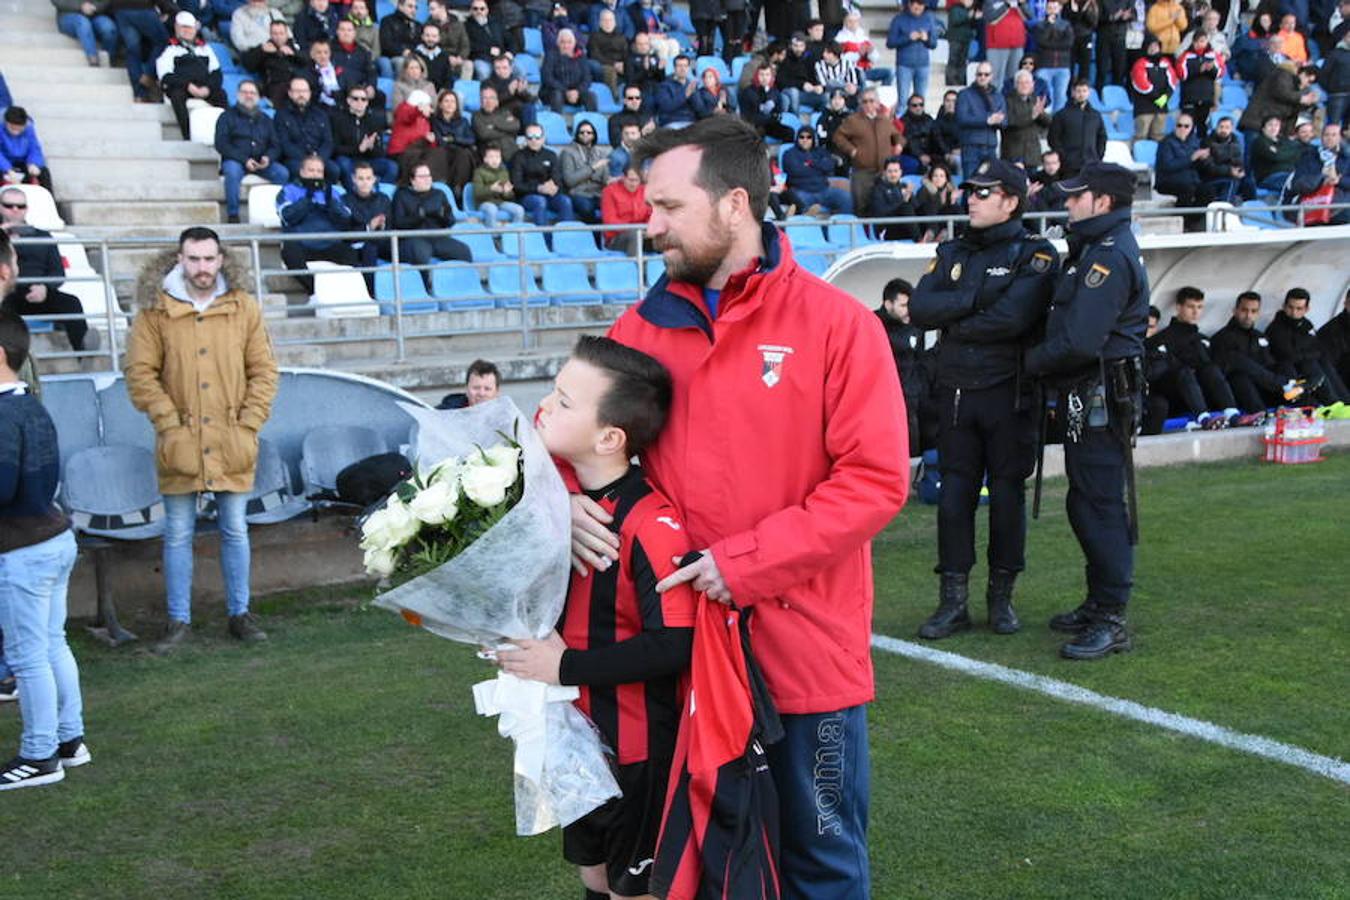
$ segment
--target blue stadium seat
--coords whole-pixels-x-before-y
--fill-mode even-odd
[[[805,269],[809,272],[817,276],[823,276],[828,269],[830,264],[830,260],[827,256],[816,253],[796,257],[797,262]]]
[[[1228,109],[1245,109],[1249,102],[1249,96],[1247,91],[1240,83],[1230,82],[1224,82],[1222,88],[1220,107]]]
[[[852,215],[840,215],[834,217],[826,229],[827,241],[830,246],[838,250],[845,251],[869,241],[862,227],[848,224],[859,221],[857,217]]]
[[[586,267],[583,263],[563,262],[555,262],[544,266],[542,284],[544,292],[560,305],[592,305],[601,301],[601,297],[590,281]]]
[[[716,69],[722,83],[726,84],[731,81],[731,73],[726,64],[720,57],[712,56],[701,56],[696,59],[695,70],[696,75],[700,80],[704,71],[709,68]]]
[[[552,232],[553,242],[553,252],[556,256],[577,259],[593,259],[600,256],[609,255],[612,251],[602,252],[597,246],[593,232],[588,231],[577,228],[557,228]]]
[[[732,62],[731,71],[731,81],[733,84],[738,83],[743,70],[750,60],[750,56],[746,55],[742,55],[734,58]]]
[[[803,216],[792,216],[786,222],[784,228],[795,251],[812,250],[827,250],[832,248],[825,238],[824,232],[819,221],[811,217]]]
[[[695,31],[689,13],[686,9],[672,5],[665,11],[665,20],[668,26],[686,35],[694,35]]]
[[[1089,95],[1089,106],[1104,115],[1108,112],[1108,108],[1103,102],[1101,97],[1095,88],[1090,88]]]
[[[550,110],[543,110],[536,114],[537,124],[543,129],[545,137],[545,143],[550,146],[561,147],[571,143],[572,137],[563,116]]]
[[[1133,106],[1128,94],[1124,87],[1117,85],[1105,85],[1103,91],[1102,100],[1107,109],[1115,112],[1128,113],[1133,113]]]
[[[52,321],[35,319],[31,317],[25,316],[24,320],[28,327],[30,334],[39,334],[50,333],[55,330],[55,325]]]
[[[144,447],[121,445],[92,446],[73,454],[65,464],[62,482],[63,493],[77,531],[125,540],[139,540],[161,536],[164,528],[164,510],[157,483],[155,455]]]
[[[392,200],[397,190],[397,184],[386,182],[381,182],[377,184],[377,189]]]
[[[514,66],[518,73],[528,82],[536,85],[541,82],[541,72],[539,60],[535,57],[521,54],[514,59]]]
[[[1149,140],[1140,140],[1133,143],[1132,154],[1137,163],[1144,164],[1153,169],[1156,165],[1156,161],[1158,146],[1157,142]]]
[[[640,299],[637,264],[630,260],[600,261],[596,266],[596,287],[602,294],[606,302],[619,303],[631,303]]]
[[[462,104],[462,111],[477,112],[481,108],[480,95],[480,82],[460,79],[454,82],[453,89],[460,97]]]
[[[923,176],[919,175],[906,175],[901,178],[902,183],[909,185],[915,197],[917,197],[918,193],[922,188],[923,184]]]
[[[498,308],[519,308],[522,282],[525,287],[525,293],[529,306],[548,306],[549,297],[541,292],[533,275],[528,268],[505,266],[498,266],[489,269],[488,287]]]
[[[1274,230],[1288,227],[1287,223],[1283,222],[1278,218],[1278,214],[1264,211],[1254,213],[1250,212],[1242,217],[1242,221],[1248,224],[1253,225],[1263,230]],[[1242,208],[1247,210],[1258,209],[1278,202],[1278,196],[1268,200],[1250,200],[1243,202]]]
[[[477,204],[474,195],[472,182],[467,182],[463,188],[463,206],[466,212],[474,213],[478,211]]]
[[[467,212],[461,209],[455,198],[453,191],[448,185],[442,182],[433,182],[433,186],[440,191],[447,197],[452,211],[456,219],[460,221],[478,221],[481,217],[477,212]]]
[[[404,314],[417,314],[435,312],[440,308],[428,295],[420,272],[412,269],[401,269],[398,283],[401,289]],[[375,272],[375,298],[379,303],[381,315],[393,315],[396,307],[395,298],[395,281],[392,267],[383,266]]]
[[[660,254],[654,255],[649,255],[644,257],[645,280],[646,282],[645,287],[649,288],[663,277],[666,271],[664,260]]]
[[[432,296],[441,301],[440,308],[445,311],[453,311],[494,308],[495,303],[492,297],[486,295],[477,271],[471,264],[453,264],[448,267],[434,269],[432,273]]]
[[[246,71],[237,63],[232,49],[222,42],[209,42],[210,47],[220,63],[222,74],[242,74]],[[233,94],[229,94],[230,100],[233,101]]]
[[[1118,117],[1108,115],[1102,116],[1106,128],[1108,140],[1119,140],[1129,142],[1133,137],[1133,119],[1123,114]]]
[[[573,119],[573,129],[584,121],[590,122],[596,132],[598,145],[609,146],[608,121],[606,116],[600,112],[582,112],[576,114]],[[608,88],[603,85],[599,85],[600,92],[609,93]],[[593,90],[598,86],[592,85]]]
[[[251,77],[241,72],[228,72],[222,71],[222,89],[231,105],[235,102],[239,85],[246,80],[251,80]]]
[[[615,99],[613,93],[605,84],[598,82],[590,85],[588,89],[590,94],[594,98],[597,109],[597,113],[607,115],[619,112],[622,108],[620,103]],[[600,133],[607,143],[606,129],[602,129]]]
[[[783,113],[780,120],[783,125],[790,128],[794,133],[801,127],[802,123],[801,119],[796,115],[792,113]]]
[[[470,233],[456,234],[456,238],[468,246],[474,263],[487,263],[506,260],[510,258],[498,250],[490,233]]]
[[[525,259],[533,261],[550,261],[557,258],[553,251],[548,248],[542,231],[536,230],[527,230],[516,234],[506,233],[501,236],[502,251],[505,256],[513,260],[519,258],[521,252],[518,248],[523,242],[523,254]]]
[[[528,27],[523,29],[523,35],[524,53],[537,58],[544,55],[544,50],[542,38],[542,31],[538,28],[530,28]]]

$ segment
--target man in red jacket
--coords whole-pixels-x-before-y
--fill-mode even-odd
[[[787,733],[767,750],[781,806],[783,897],[869,897],[866,837],[869,779],[865,704],[875,696],[869,645],[873,602],[870,539],[891,521],[906,500],[908,443],[904,402],[884,331],[870,309],[796,265],[786,236],[763,220],[772,178],[755,130],[734,117],[711,117],[682,130],[657,130],[638,145],[635,162],[652,161],[647,177],[648,234],[664,258],[668,277],[614,324],[609,336],[658,358],[672,373],[675,391],[667,427],[641,457],[647,477],[678,506],[700,559],[664,579],[658,591],[687,581],[710,598],[752,611],[752,646]],[[573,498],[574,562],[604,568],[617,556],[605,514],[584,497]]]
[[[650,208],[645,201],[645,193],[640,172],[629,166],[620,178],[608,183],[601,195],[602,223],[609,225],[644,224],[650,218]],[[603,232],[604,243],[607,248],[622,250],[630,256],[637,256],[637,248],[642,242],[643,233],[639,230],[615,231]]]

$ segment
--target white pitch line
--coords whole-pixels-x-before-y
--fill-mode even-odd
[[[1350,784],[1350,763],[1261,736],[1238,732],[1213,723],[1161,710],[1134,702],[1101,694],[1070,683],[1024,671],[982,661],[883,635],[873,634],[872,645],[879,649],[981,678],[1044,694],[1059,699],[1096,708],[1119,716],[1162,728],[1242,752],[1295,766],[1345,784]]]

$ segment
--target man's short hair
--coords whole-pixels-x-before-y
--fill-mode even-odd
[[[319,37],[312,41],[309,46],[311,52],[314,46],[321,45],[331,48],[331,43],[327,38]],[[433,23],[428,23],[433,25],[435,27]]]
[[[1302,300],[1306,303],[1310,303],[1311,297],[1308,290],[1301,287],[1295,287],[1289,289],[1286,293],[1284,300],[1286,303],[1290,300]]]
[[[1150,305],[1148,309],[1148,318],[1160,320],[1161,318],[1161,312],[1157,306]]]
[[[1233,123],[1233,120],[1231,116],[1221,116],[1217,121],[1216,125],[1225,122]]]
[[[178,241],[178,247],[180,251],[189,240],[195,242],[209,240],[215,241],[219,248],[220,244],[220,239],[217,233],[212,229],[202,226],[195,226],[186,229],[180,233]]]
[[[665,423],[671,404],[673,392],[672,379],[667,369],[653,357],[605,337],[582,335],[573,349],[571,357],[600,369],[609,377],[610,385],[598,403],[597,416],[600,425],[620,428],[626,434],[626,452],[630,455],[639,453],[655,440]]]
[[[1257,291],[1248,290],[1238,293],[1235,303],[1235,307],[1239,306],[1243,303],[1249,301],[1255,301],[1260,305],[1262,301],[1261,295]]]
[[[28,357],[31,340],[29,329],[21,317],[16,313],[6,310],[0,312],[0,350],[4,351],[6,367],[16,372],[23,366]],[[8,238],[4,241],[8,244]]]
[[[911,283],[904,279],[896,278],[887,282],[883,289],[882,298],[885,301],[892,301],[902,294],[908,296],[912,296],[913,292],[913,287]]]
[[[1091,87],[1091,83],[1085,78],[1080,77],[1074,80],[1071,85],[1071,89],[1081,86]]]
[[[1298,70],[1298,75],[1302,76],[1307,75],[1315,82],[1318,78],[1319,71],[1316,65],[1307,64],[1302,66]]]
[[[501,384],[501,375],[499,369],[493,362],[482,359],[476,359],[470,365],[467,370],[466,379],[476,376],[480,377],[491,375],[498,386]]]
[[[251,85],[253,88],[261,93],[261,88],[256,80],[249,78],[245,78],[236,84],[236,95],[238,90],[246,85]]]
[[[701,150],[701,156],[694,183],[716,201],[733,189],[743,188],[748,195],[751,214],[759,221],[765,216],[772,177],[762,141],[757,131],[745,121],[732,116],[712,116],[681,129],[658,129],[645,136],[635,147],[632,156],[634,164],[639,166],[667,152],[683,146],[690,146]]]
[[[673,65],[682,59],[688,64],[692,64],[691,58],[686,54],[681,53],[674,57],[672,64]]]
[[[1176,303],[1179,305],[1194,300],[1199,300],[1203,301],[1205,297],[1204,292],[1198,288],[1193,286],[1183,286],[1177,290],[1176,297]]]
[[[10,106],[5,110],[4,119],[6,123],[18,126],[26,126],[29,121],[29,117],[24,108],[19,106]]]

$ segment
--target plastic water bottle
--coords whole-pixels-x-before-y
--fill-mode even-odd
[[[1264,461],[1273,463],[1276,459],[1276,430],[1275,417],[1269,417],[1266,422],[1264,428]]]

